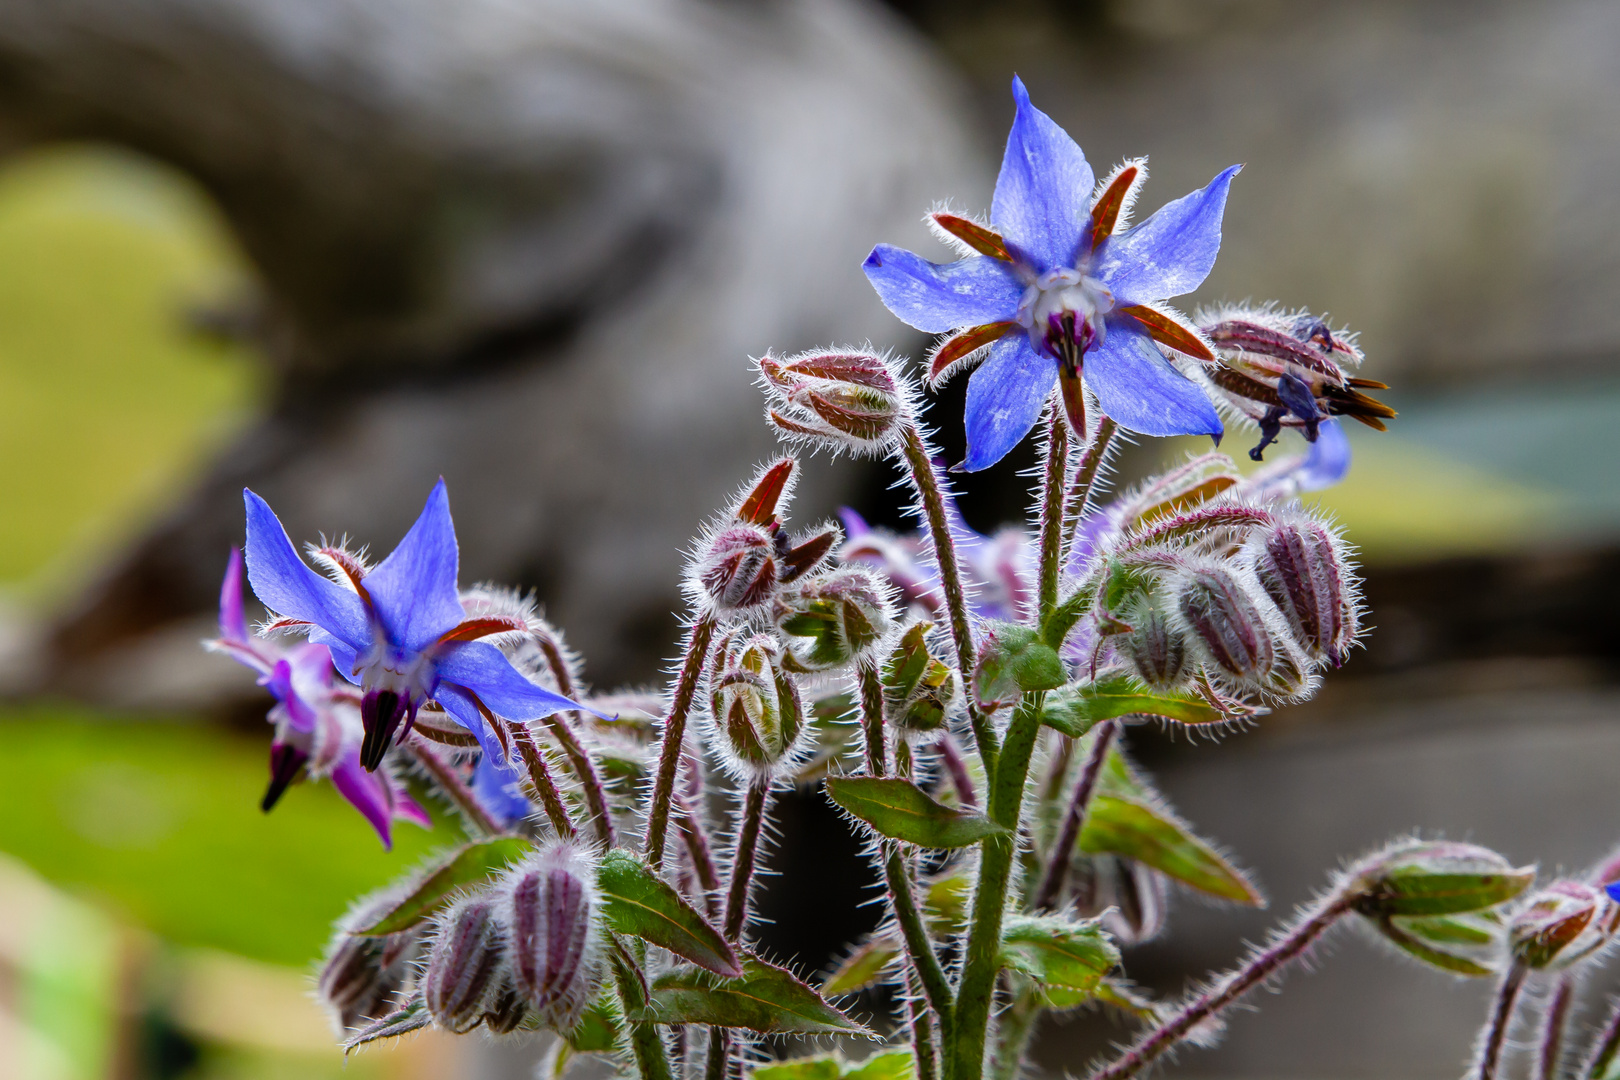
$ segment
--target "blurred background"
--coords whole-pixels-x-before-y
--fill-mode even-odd
[[[987,209],[1016,71],[1097,166],[1151,154],[1145,213],[1241,160],[1218,267],[1192,304],[1251,298],[1309,307],[1354,330],[1399,416],[1387,435],[1356,431],[1352,478],[1323,496],[1362,551],[1374,632],[1317,699],[1216,744],[1135,730],[1131,745],[1186,817],[1251,867],[1273,901],[1269,913],[1222,911],[1179,899],[1167,935],[1127,956],[1131,975],[1166,994],[1234,956],[1347,858],[1404,831],[1468,838],[1548,868],[1581,869],[1620,842],[1620,301],[1620,7],[1603,0],[1314,0],[601,0],[0,0],[0,951],[0,1078],[524,1077],[535,1053],[426,1037],[343,1064],[308,993],[310,965],[345,905],[451,837],[403,826],[390,853],[328,787],[302,786],[262,816],[266,702],[236,666],[200,651],[246,483],[270,498],[296,538],[346,531],[385,549],[405,530],[438,474],[450,481],[467,580],[492,578],[535,589],[604,687],[654,681],[674,642],[675,577],[687,536],[771,448],[747,356],[865,339],[917,355],[926,344],[880,309],[857,265],[877,239],[937,252],[918,218],[937,199]],[[1186,1053],[1174,1070],[1190,1077],[1450,1077],[1462,1067],[1487,989],[1407,966],[1349,934],[1257,1012],[1237,1014],[1220,1049]],[[852,845],[816,791],[786,799],[762,934],[769,950],[816,971],[859,929],[825,917],[870,895]],[[850,503],[879,523],[901,524],[883,468],[819,463],[800,492],[799,521]],[[963,485],[965,513],[983,531],[1023,514],[1017,455]],[[1043,1032],[1039,1065],[1074,1072],[1122,1029],[1086,1015]],[[946,451],[961,452],[959,384],[934,407]],[[1127,480],[1190,447],[1136,447],[1121,464]]]

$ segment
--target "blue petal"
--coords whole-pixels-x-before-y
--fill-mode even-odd
[[[1189,293],[1203,283],[1213,266],[1221,243],[1221,227],[1230,181],[1243,166],[1235,165],[1222,172],[1205,188],[1170,203],[1133,228],[1106,241],[1098,253],[1097,275],[1113,292],[1118,304],[1144,304]]]
[[[473,691],[491,711],[504,718],[515,720],[537,719],[562,710],[580,710],[584,707],[525,678],[496,647],[482,642],[464,642],[450,646],[437,659],[437,670],[441,681]]]
[[[1308,452],[1293,474],[1293,479],[1298,491],[1305,492],[1322,490],[1333,486],[1342,481],[1349,471],[1352,455],[1348,437],[1340,423],[1332,418],[1321,420],[1317,441],[1311,444]]]
[[[1057,378],[1057,361],[1036,353],[1023,330],[1013,330],[993,344],[988,359],[972,374],[967,390],[965,416],[968,453],[959,470],[978,471],[993,465],[1008,453],[1030,431]]]
[[[1223,431],[1221,420],[1202,388],[1175,370],[1136,321],[1128,318],[1109,318],[1104,342],[1091,348],[1084,356],[1083,379],[1097,398],[1100,409],[1125,429],[1151,436],[1194,434],[1220,435]]]
[[[473,772],[472,787],[480,802],[504,826],[528,816],[532,810],[529,800],[522,794],[520,775],[514,765],[483,754]]]
[[[379,619],[392,643],[410,652],[421,651],[465,618],[458,591],[458,550],[445,487],[442,477],[433,489],[419,518],[393,552],[363,580]]]
[[[243,489],[247,520],[245,554],[249,580],[258,599],[279,615],[307,621],[356,650],[367,648],[371,637],[367,615],[358,595],[317,573],[299,557],[279,520],[265,501],[250,490]]]
[[[976,256],[946,264],[934,264],[905,249],[879,243],[862,264],[867,277],[889,310],[915,328],[931,333],[944,333],[958,328],[1012,319],[1025,289],[1006,262],[986,256]]]
[[[487,758],[504,761],[505,752],[471,694],[461,688],[441,683],[433,699],[475,737]]]
[[[1007,241],[1035,262],[1037,273],[1060,267],[1072,267],[1089,217],[1089,204],[1095,184],[1094,175],[1081,149],[1063,129],[1031,104],[1023,82],[1015,76],[1012,87],[1017,109],[994,194],[991,221]]]

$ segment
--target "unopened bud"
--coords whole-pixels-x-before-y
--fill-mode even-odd
[[[1516,897],[1534,881],[1534,868],[1515,868],[1499,854],[1477,845],[1445,841],[1419,842],[1402,843],[1367,859],[1357,867],[1349,887],[1356,896],[1356,909],[1368,917],[1449,915],[1486,909]]]
[[[1541,969],[1566,967],[1598,950],[1612,938],[1620,910],[1607,896],[1602,888],[1571,880],[1559,880],[1533,893],[1510,921],[1508,929],[1509,946],[1515,959],[1529,968]]]
[[[508,918],[512,984],[545,1025],[561,1032],[570,1029],[594,991],[598,929],[596,925],[597,898],[594,869],[582,851],[565,842],[556,842],[524,861],[506,876],[506,893],[510,907]]]
[[[1177,588],[1177,607],[1188,628],[1189,638],[1197,644],[1208,662],[1243,687],[1270,692],[1279,688],[1272,685],[1280,650],[1272,629],[1242,580],[1223,567],[1194,567],[1185,573]]]
[[[501,985],[504,933],[493,901],[480,896],[451,908],[439,921],[422,983],[423,1001],[438,1026],[457,1034],[473,1030],[481,1021]]]
[[[1157,604],[1150,603],[1131,613],[1127,618],[1130,629],[1116,638],[1114,646],[1123,659],[1129,663],[1138,677],[1153,690],[1165,692],[1181,684],[1188,672],[1188,650],[1185,636]]]
[[[483,1017],[484,1027],[490,1032],[496,1034],[506,1034],[518,1028],[528,1016],[528,1007],[522,996],[508,980],[503,982]]]
[[[934,628],[930,622],[916,622],[904,633],[884,664],[881,675],[885,714],[889,724],[899,732],[921,734],[935,731],[944,725],[951,708],[961,691],[960,682],[953,667],[939,660],[928,647],[927,635]]]
[[[727,640],[716,653],[716,669],[711,677],[710,698],[712,715],[724,752],[744,769],[755,772],[769,772],[792,752],[807,723],[804,706],[796,683],[783,666],[780,645],[768,635],[755,635],[737,644]]]
[[[782,360],[768,355],[758,361],[771,405],[767,413],[775,428],[790,438],[800,439],[816,447],[859,454],[881,454],[893,444],[906,413],[903,392],[884,358],[868,353],[810,352]]]
[[[365,899],[344,918],[330,948],[317,981],[317,996],[340,1027],[348,1031],[389,1012],[396,994],[402,989],[420,949],[423,934],[416,928],[384,936],[362,936],[348,931],[372,924],[398,902],[400,896],[391,893]]]
[[[793,666],[804,671],[827,670],[857,661],[879,643],[892,624],[895,615],[889,591],[872,572],[862,568],[845,567],[808,581],[783,596],[778,607],[777,625],[786,636],[796,639],[789,650]]]
[[[1157,936],[1164,928],[1168,907],[1168,881],[1161,873],[1136,860],[1108,854],[1076,855],[1071,864],[1067,884],[1075,915],[1087,918],[1100,916],[1104,927],[1118,944],[1128,946],[1143,943]]]
[[[777,546],[772,529],[751,523],[736,522],[723,527],[706,541],[693,573],[701,590],[718,611],[729,614],[755,609],[772,599],[778,588]]]
[[[1301,514],[1255,534],[1248,545],[1254,571],[1264,591],[1280,611],[1298,643],[1314,661],[1342,661],[1360,630],[1356,583],[1336,535],[1323,524]]]

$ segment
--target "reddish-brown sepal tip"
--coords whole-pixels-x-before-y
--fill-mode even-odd
[[[945,212],[935,212],[931,219],[941,228],[981,254],[1010,263],[1014,261],[1001,236],[963,217]]]
[[[793,458],[783,458],[764,472],[737,510],[736,517],[742,521],[762,526],[768,525],[774,520],[778,501],[792,476],[796,463]]]
[[[1155,340],[1164,345],[1201,361],[1212,362],[1216,360],[1215,354],[1196,333],[1176,320],[1156,309],[1143,305],[1128,305],[1120,308],[1120,312],[1133,318],[1140,323]]]
[[[931,358],[928,378],[931,385],[938,385],[947,375],[953,366],[976,351],[994,342],[1014,327],[1013,321],[1002,321],[969,328],[961,331],[947,339],[936,349]]]
[[[1130,190],[1141,171],[1139,166],[1129,165],[1121,170],[1098,199],[1092,211],[1093,224],[1090,244],[1093,249],[1113,233]]]

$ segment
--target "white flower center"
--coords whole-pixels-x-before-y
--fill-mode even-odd
[[[1114,308],[1115,299],[1110,289],[1101,281],[1071,267],[1047,271],[1025,290],[1015,316],[1016,322],[1027,330],[1032,347],[1062,357],[1064,340],[1069,337],[1079,352],[1094,342],[1103,341],[1105,334],[1103,316]]]
[[[371,649],[357,660],[356,673],[365,689],[391,691],[414,704],[418,704],[430,697],[436,688],[435,665],[429,652],[411,653],[390,644],[380,631],[375,636]]]

